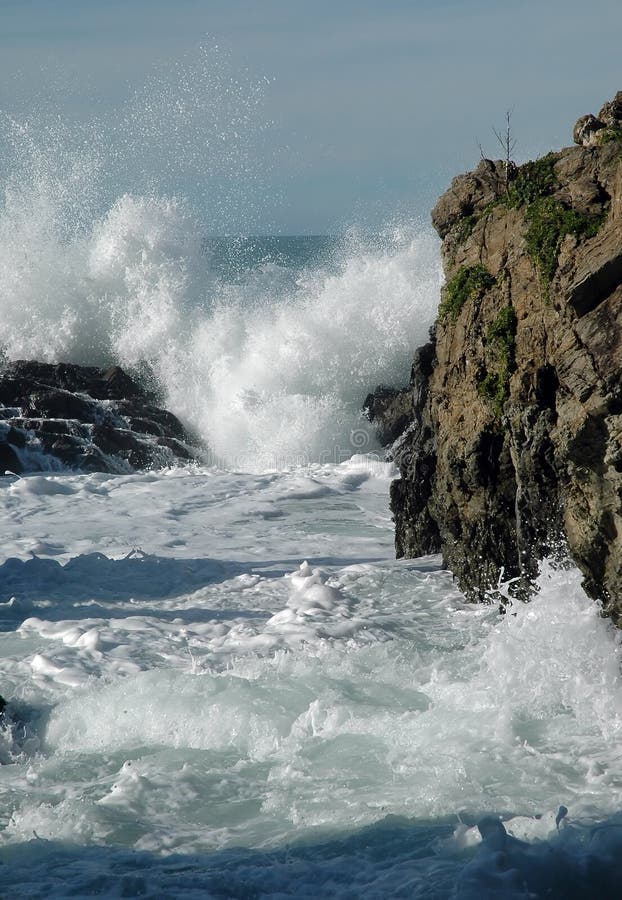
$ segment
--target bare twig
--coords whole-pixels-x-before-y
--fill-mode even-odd
[[[514,165],[512,158],[516,145],[516,140],[513,135],[511,127],[511,120],[513,109],[507,109],[505,116],[505,131],[501,132],[494,128],[492,129],[494,134],[502,148],[504,153],[505,179],[506,194],[509,189],[510,173]]]

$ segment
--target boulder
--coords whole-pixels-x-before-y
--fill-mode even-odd
[[[606,126],[604,122],[590,113],[579,118],[575,124],[573,131],[573,139],[576,144],[583,146],[590,146],[597,143],[599,134]]]

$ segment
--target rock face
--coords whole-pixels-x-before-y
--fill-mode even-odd
[[[383,386],[379,386],[365,398],[362,410],[370,422],[374,423],[381,444],[386,445],[393,444],[409,425],[413,415],[413,396],[410,388],[398,389]]]
[[[184,427],[174,415],[154,405],[154,397],[117,366],[107,370],[67,364],[56,365],[19,360],[6,366],[0,375],[0,469],[17,473],[67,467],[83,470],[119,473],[186,462],[197,458],[199,451],[193,447]]]
[[[433,341],[416,354],[411,385],[414,406],[411,422],[395,453],[402,477],[391,485],[398,557],[440,551],[468,597],[482,600],[501,577],[515,579],[514,592],[526,596],[543,556],[571,557],[584,573],[587,592],[603,601],[605,610],[622,624],[622,91],[594,117],[582,117],[575,128],[577,145],[507,172],[503,163],[483,160],[474,172],[456,178],[432,213],[433,222],[443,241],[442,251],[446,278]]]

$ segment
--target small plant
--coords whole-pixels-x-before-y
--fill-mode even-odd
[[[524,205],[528,205],[543,197],[550,195],[558,186],[558,180],[554,170],[556,158],[555,153],[550,153],[537,160],[527,162],[517,169],[508,189],[507,205],[511,208],[518,208]]]
[[[495,278],[480,264],[472,266],[462,266],[451,280],[445,286],[443,299],[439,311],[439,318],[443,321],[448,318],[455,322],[461,310],[465,303],[472,298],[479,297],[495,284]]]
[[[455,239],[458,244],[463,244],[471,235],[478,220],[477,216],[472,214],[465,217],[461,220],[456,230]]]
[[[487,372],[478,385],[478,391],[483,398],[490,402],[493,407],[496,418],[500,418],[502,414],[504,405],[509,395],[509,378],[506,380],[501,373],[491,372]]]
[[[506,305],[500,312],[496,319],[489,327],[486,339],[488,344],[492,345],[499,353],[508,358],[514,351],[517,323],[517,319],[515,311],[511,305]]]
[[[488,370],[478,385],[478,392],[492,404],[496,417],[500,418],[502,414],[504,405],[509,396],[509,383],[511,374],[515,366],[515,343],[517,323],[516,313],[512,306],[508,305],[501,310],[495,320],[489,327],[486,337],[486,343],[490,350],[491,360],[494,370]]]
[[[598,135],[598,140],[601,145],[622,140],[622,125],[614,125],[601,130]]]
[[[533,202],[526,211],[528,226],[525,238],[528,251],[540,274],[544,287],[548,288],[557,270],[559,252],[563,239],[569,234],[575,235],[579,240],[594,236],[602,225],[605,215],[587,215],[568,208],[551,197],[543,197]]]

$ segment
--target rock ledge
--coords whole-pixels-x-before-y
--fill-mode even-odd
[[[95,471],[121,473],[184,463],[200,458],[200,454],[179,420],[171,413],[157,406],[153,395],[144,389],[119,367],[105,369],[67,364],[51,364],[28,361],[17,361],[7,365],[0,375],[0,469],[17,473],[68,468],[89,472]]]

